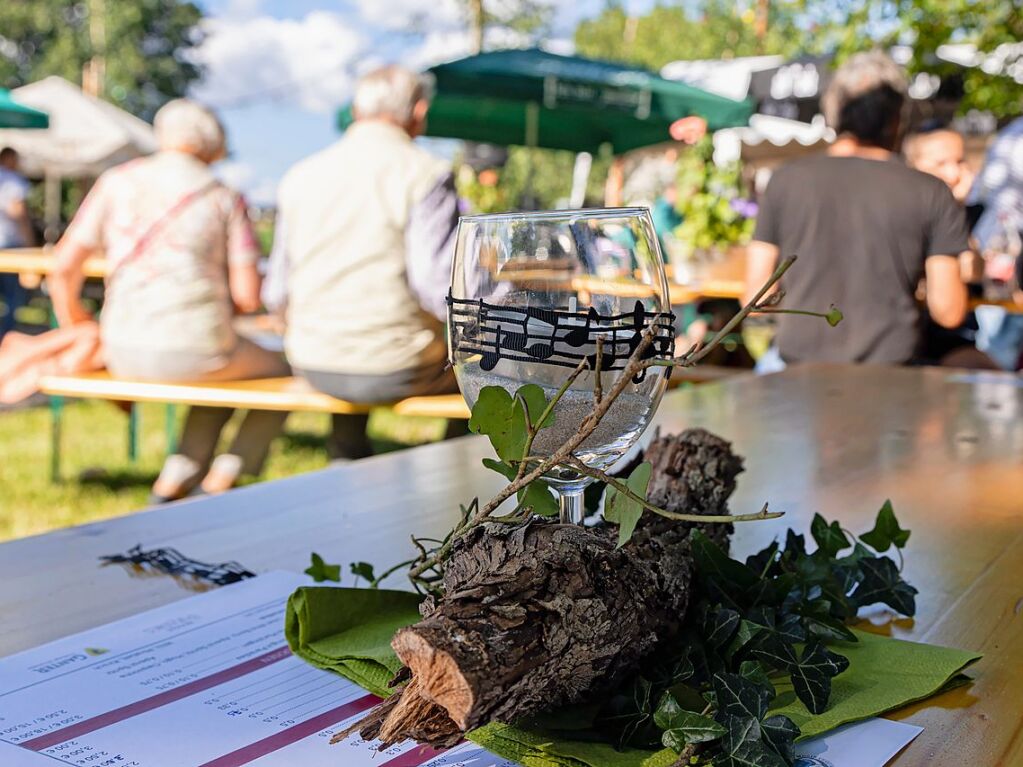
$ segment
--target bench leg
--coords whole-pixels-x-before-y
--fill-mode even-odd
[[[130,409],[128,416],[127,449],[127,455],[129,460],[132,464],[136,463],[138,455],[138,435],[140,416],[137,403],[132,403]]]
[[[177,449],[177,429],[176,406],[169,403],[166,405],[165,416],[166,444],[166,454],[170,455],[175,453]]]
[[[51,483],[55,484],[61,482],[61,464],[63,397],[55,396],[50,397],[51,429],[50,474]]]

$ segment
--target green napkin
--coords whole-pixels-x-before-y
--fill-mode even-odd
[[[393,692],[386,685],[402,665],[390,647],[390,641],[396,631],[420,620],[418,607],[421,597],[414,593],[384,590],[322,587],[302,587],[289,597],[285,618],[285,635],[292,653],[317,667],[334,671],[382,698]]]
[[[774,684],[778,693],[771,707],[771,712],[786,715],[800,727],[802,739],[816,736],[848,723],[871,717],[928,697],[946,688],[969,681],[959,673],[980,658],[980,654],[957,649],[895,639],[853,629],[859,642],[835,642],[832,649],[850,659],[850,669],[833,678],[828,710],[818,715],[812,715],[796,697],[788,680]]]
[[[285,630],[292,652],[318,667],[332,669],[383,698],[391,693],[385,685],[400,665],[388,644],[396,629],[418,621],[418,596],[404,592],[364,589],[308,587],[299,589],[288,601]],[[778,694],[771,711],[787,715],[801,728],[803,738],[819,735],[843,724],[875,716],[929,696],[963,680],[958,674],[981,656],[977,653],[893,639],[855,630],[859,643],[837,643],[834,649],[849,658],[850,667],[834,679],[829,710],[815,717],[797,700],[788,683],[777,685]],[[606,744],[573,740],[563,733],[549,733],[502,724],[492,724],[469,733],[468,739],[500,756],[530,767],[669,767],[677,757],[671,750],[652,751],[629,749],[620,752]]]

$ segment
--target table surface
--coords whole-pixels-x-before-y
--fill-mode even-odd
[[[986,655],[973,669],[974,683],[894,713],[892,717],[921,725],[926,729],[897,760],[898,765],[986,765],[1023,763],[1023,705],[1023,559],[1023,389],[1018,378],[994,373],[962,380],[946,370],[837,366],[803,366],[759,379],[747,376],[667,394],[657,419],[668,430],[702,425],[733,441],[748,465],[732,503],[732,511],[756,511],[766,500],[786,518],[738,526],[732,552],[745,556],[791,526],[805,533],[816,510],[857,533],[868,531],[884,498],[891,498],[901,523],[912,531],[906,555],[906,578],[919,589],[918,616],[873,627],[882,633],[982,652]],[[189,592],[171,577],[133,574],[119,566],[98,566],[99,555],[122,552],[134,545],[176,547],[188,556],[212,563],[236,559],[252,570],[303,570],[313,549],[332,562],[368,561],[386,567],[410,551],[409,534],[437,534],[451,526],[458,503],[496,491],[500,479],[478,465],[487,445],[480,438],[469,437],[235,491],[216,498],[186,501],[160,509],[0,545],[0,656],[185,597]]]
[[[40,277],[48,276],[54,269],[57,261],[51,248],[16,248],[0,250],[0,273],[12,273]],[[108,271],[106,259],[102,257],[89,257],[83,265],[83,272],[86,277],[93,278],[104,278]]]
[[[709,266],[701,279],[686,285],[669,282],[672,305],[681,305],[707,299],[723,298],[741,300],[744,293],[744,279],[745,257],[741,249],[735,249],[720,261]],[[50,248],[17,248],[0,250],[0,273],[15,273],[29,279],[43,279],[55,269],[55,259]],[[570,287],[577,290],[594,290],[598,287],[607,293],[609,284],[614,286],[614,292],[627,297],[646,297],[649,293],[649,287],[630,281],[615,282],[606,280],[576,279]],[[91,257],[83,264],[83,273],[87,278],[102,279],[108,275],[108,265],[104,257]],[[999,306],[1011,313],[1023,313],[1023,306],[1010,300],[971,299],[971,308],[984,305]],[[507,276],[523,282],[535,279],[549,281],[551,275],[546,272],[523,272]],[[670,279],[673,273],[669,266],[667,270]]]

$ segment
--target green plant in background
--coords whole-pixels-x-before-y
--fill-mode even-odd
[[[752,235],[754,225],[755,205],[746,198],[746,190],[738,163],[720,167],[713,162],[713,144],[708,136],[680,156],[678,164],[676,209],[684,220],[674,231],[675,236],[689,251],[723,249],[733,245],[746,243]]]
[[[496,184],[481,185],[478,175],[469,167],[463,166],[456,176],[456,185],[460,197],[467,202],[471,213],[487,213],[526,209],[550,210],[565,206],[571,192],[575,153],[569,151],[516,146],[509,147],[507,160],[502,168],[494,171],[498,175]],[[603,187],[612,158],[609,154],[599,154],[593,158],[585,195],[587,201],[598,202],[603,199]]]

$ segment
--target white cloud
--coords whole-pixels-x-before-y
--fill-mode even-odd
[[[196,56],[206,69],[206,75],[194,92],[196,97],[213,106],[223,108],[276,99],[288,101],[308,111],[327,113],[351,96],[355,64],[369,42],[342,14],[315,10],[300,20],[274,18],[266,15],[243,18],[222,17],[208,20],[206,28],[207,36]]]

